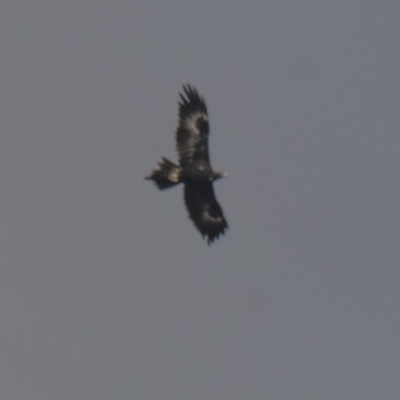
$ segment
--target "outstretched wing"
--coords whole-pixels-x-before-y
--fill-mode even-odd
[[[193,220],[194,224],[203,236],[207,236],[208,245],[211,243],[217,238],[229,227],[224,217],[222,210],[215,197],[212,182],[185,182],[184,195],[186,207],[189,213],[190,218]]]
[[[179,157],[179,165],[183,168],[196,166],[198,168],[210,167],[208,144],[209,127],[208,116],[205,101],[198,93],[196,89],[188,84],[183,86],[183,94],[180,92],[179,113],[179,122],[176,134],[176,144]]]

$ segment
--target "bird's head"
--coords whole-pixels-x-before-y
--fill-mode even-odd
[[[228,176],[228,174],[224,172],[213,171],[212,176],[212,180],[214,181]]]

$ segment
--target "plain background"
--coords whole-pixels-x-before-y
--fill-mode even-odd
[[[400,1],[303,0],[255,1],[32,1],[4,0],[0,6],[0,398],[5,400],[124,399],[172,400],[301,399],[400,399],[400,215],[399,162],[400,142]],[[211,156],[214,169],[229,172],[229,177],[215,183],[216,194],[230,225],[228,233],[209,248],[187,217],[180,187],[163,193],[143,179],[162,156],[176,160],[174,139],[178,94],[184,83],[194,84],[207,101],[211,126]]]

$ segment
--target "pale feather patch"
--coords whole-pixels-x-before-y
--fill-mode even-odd
[[[204,221],[215,223],[218,223],[223,221],[223,218],[219,216],[217,217],[211,217],[207,210],[204,210],[202,214],[202,217]]]
[[[185,151],[186,155],[191,156],[195,153],[197,144],[200,139],[200,131],[196,125],[197,121],[201,118],[208,122],[208,116],[203,112],[197,112],[192,114],[183,121],[185,128],[189,131],[191,135],[188,139],[185,144]]]
[[[172,182],[178,182],[179,180],[179,170],[177,171],[176,169],[172,171],[168,174],[168,179]]]
[[[207,115],[205,113],[201,112],[198,112],[191,115],[185,119],[184,123],[186,127],[189,131],[194,133],[197,135],[201,134],[200,133],[199,130],[196,125],[197,120],[200,118],[205,119],[203,120],[208,121]]]

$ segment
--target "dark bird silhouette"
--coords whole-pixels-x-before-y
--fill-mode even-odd
[[[184,201],[190,217],[203,237],[207,236],[208,245],[225,232],[228,227],[221,208],[216,199],[213,188],[213,181],[228,175],[213,170],[210,163],[208,146],[209,126],[207,110],[204,99],[200,96],[195,88],[189,85],[183,85],[183,91],[180,95],[179,110],[179,121],[176,133],[176,145],[179,161],[179,165],[163,157],[156,168],[144,179],[153,180],[160,190],[172,187],[180,183],[184,183]]]

